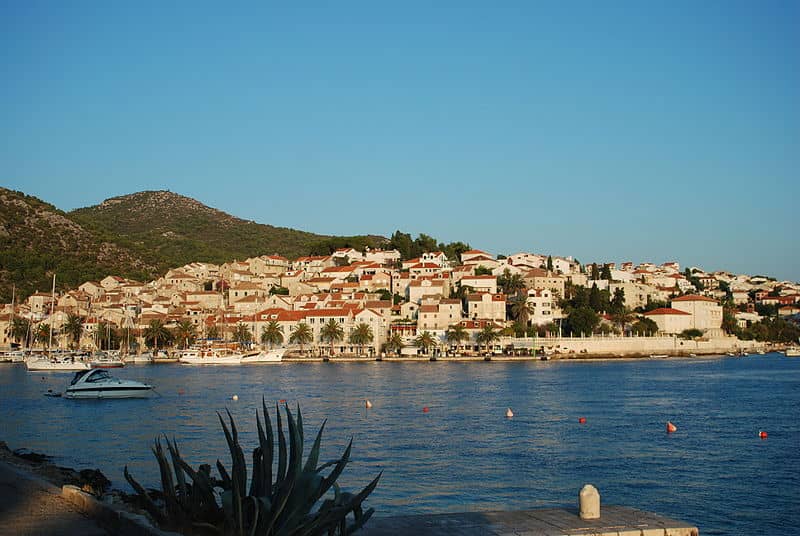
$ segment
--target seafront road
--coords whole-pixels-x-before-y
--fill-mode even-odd
[[[95,522],[78,512],[62,497],[60,488],[38,477],[0,460],[0,536],[102,536],[110,534]]]

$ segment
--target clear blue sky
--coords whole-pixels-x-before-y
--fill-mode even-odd
[[[38,196],[65,210],[95,204],[109,197],[147,189],[169,189],[246,219],[327,234],[425,232],[445,241],[461,240],[494,253],[532,251],[575,256],[582,261],[664,261],[800,280],[798,221],[800,145],[800,2],[751,1],[455,2],[260,2],[247,3],[0,0],[0,184]]]

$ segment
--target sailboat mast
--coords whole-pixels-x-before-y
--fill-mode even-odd
[[[52,346],[53,324],[53,320],[54,306],[55,298],[54,300],[55,292],[56,275],[54,272],[53,279],[51,295],[51,302],[49,334],[48,352]]]

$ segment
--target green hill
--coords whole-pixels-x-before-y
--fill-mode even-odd
[[[69,218],[66,214],[50,204],[23,193],[0,188],[0,302],[10,303],[12,295],[12,287],[16,286],[18,299],[22,299],[36,291],[50,291],[53,273],[57,273],[57,289],[72,288],[87,280],[100,278],[113,274],[142,280],[156,273],[157,266],[145,261],[134,252],[109,240],[103,240]]]
[[[207,206],[193,199],[167,191],[146,191],[109,199],[98,205],[71,211],[68,216],[98,237],[128,248],[148,263],[158,266],[163,271],[195,261],[221,263],[266,254],[279,254],[291,259],[312,253],[330,253],[334,247],[346,244],[354,247],[375,246],[388,242],[385,238],[374,236],[332,237],[247,221]]]
[[[12,286],[16,286],[18,298],[23,299],[35,291],[49,291],[53,274],[57,274],[57,289],[72,288],[87,280],[99,279],[111,274],[146,281],[154,278],[170,269],[195,261],[221,263],[266,254],[280,254],[291,259],[307,254],[328,254],[338,247],[351,246],[357,248],[385,246],[389,240],[379,236],[336,237],[320,235],[243,220],[202,204],[196,200],[167,191],[147,191],[111,198],[98,205],[79,209],[66,213],[38,198],[0,187],[0,301],[7,303],[11,300]]]

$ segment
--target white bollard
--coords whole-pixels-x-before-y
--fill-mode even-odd
[[[598,490],[592,485],[586,483],[580,491],[579,496],[579,513],[581,519],[600,519],[600,495]]]

